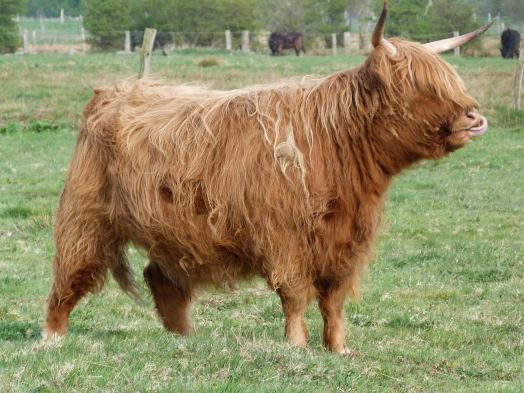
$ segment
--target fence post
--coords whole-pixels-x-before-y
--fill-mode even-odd
[[[125,50],[124,48],[125,53],[131,53],[131,42],[130,31],[128,30],[126,31],[125,32]]]
[[[40,29],[43,33],[45,31],[45,27],[44,20],[42,16],[41,15],[39,19],[40,23]]]
[[[250,51],[249,30],[244,30],[243,32],[242,30],[241,46],[242,52],[247,53],[251,52]]]
[[[83,52],[87,52],[86,40],[85,31],[85,30],[82,26],[80,29],[81,40],[82,42],[82,50]]]
[[[521,48],[520,56],[518,66],[515,74],[514,85],[514,107],[515,111],[521,110],[521,105],[522,85],[524,74],[524,55]]]
[[[29,42],[28,33],[27,29],[23,29],[23,34],[22,32],[23,40],[23,52],[24,54],[28,54],[29,52]]]
[[[146,28],[144,33],[143,42],[142,48],[140,52],[140,64],[139,79],[146,77],[150,73],[151,67],[151,60],[153,49],[156,33],[156,29]]]
[[[335,57],[337,54],[337,37],[335,33],[332,33],[332,49],[332,53]]]
[[[492,18],[492,14],[490,13],[488,13],[488,22],[491,22]]]
[[[225,32],[226,50],[231,51],[232,49],[232,45],[231,32],[229,29],[225,31]]]
[[[37,53],[37,33],[34,29],[32,32],[32,53]]]
[[[350,32],[344,32],[343,37],[343,41],[344,47],[346,54],[349,54],[350,52]]]
[[[460,55],[460,46],[454,49],[454,55],[455,57],[459,57]],[[458,37],[459,36],[459,32],[458,31],[454,31],[454,37]]]
[[[64,10],[65,9],[61,8],[60,13],[60,20],[61,24],[64,24],[65,15],[64,14]]]

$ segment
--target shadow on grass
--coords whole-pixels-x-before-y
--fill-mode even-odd
[[[0,214],[0,217],[4,218],[8,218],[23,219],[33,216],[33,210],[27,207],[23,206],[15,206],[17,207],[12,207],[4,209]]]
[[[32,340],[41,338],[42,330],[40,325],[35,322],[13,321],[0,321],[0,341],[15,341]],[[120,329],[103,329],[91,328],[83,326],[71,326],[69,333],[72,335],[85,335],[90,336],[93,338],[105,338],[112,337],[122,339],[133,337],[137,334],[135,331],[128,331]]]
[[[36,323],[31,322],[15,321],[0,321],[0,340],[7,341],[18,341],[22,340],[35,339],[41,337],[41,327]]]

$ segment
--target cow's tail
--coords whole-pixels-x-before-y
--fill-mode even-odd
[[[132,299],[139,304],[143,304],[143,300],[140,294],[140,287],[136,280],[135,280],[133,272],[128,260],[124,257],[122,257],[117,264],[113,265],[110,270],[113,277],[121,289]]]

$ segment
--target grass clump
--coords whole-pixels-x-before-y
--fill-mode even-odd
[[[61,127],[57,124],[52,123],[44,120],[40,121],[36,120],[37,121],[32,121],[27,124],[11,122],[6,124],[5,126],[0,127],[0,134],[7,134],[21,132],[30,132],[39,133],[59,130]]]
[[[197,63],[199,67],[203,67],[203,68],[220,66],[221,64],[221,60],[218,58],[213,56],[209,56],[202,59]]]

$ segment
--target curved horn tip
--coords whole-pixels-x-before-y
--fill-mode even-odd
[[[384,0],[384,4],[383,9],[373,33],[372,38],[372,44],[374,48],[381,46],[385,47],[388,53],[393,56],[397,53],[395,46],[388,41],[384,38],[385,24],[387,17],[387,9],[388,1]]]
[[[427,43],[423,46],[425,47],[434,53],[441,53],[447,51],[465,44],[471,41],[481,35],[489,29],[495,22],[497,18],[493,18],[492,20],[476,30],[472,32],[467,33],[460,36]]]
[[[384,0],[384,3],[382,12],[378,20],[372,35],[372,43],[374,47],[375,47],[379,46],[382,42],[384,34],[385,24],[387,17],[387,11],[388,1]]]

